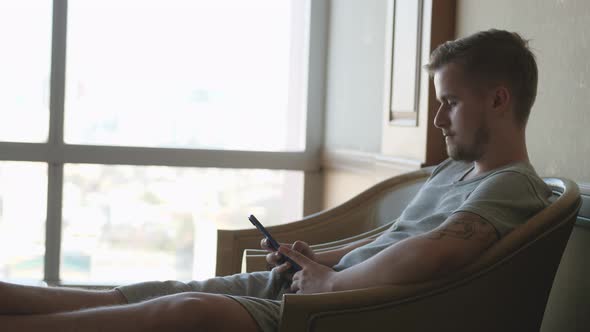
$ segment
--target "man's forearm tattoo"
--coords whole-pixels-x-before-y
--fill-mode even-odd
[[[466,219],[462,218],[451,222],[447,225],[442,227],[439,229],[429,233],[427,237],[434,240],[441,239],[448,236],[449,237],[467,240],[471,239],[480,240],[488,240],[491,236],[495,237],[496,235],[495,231],[491,225],[482,219],[472,218]]]

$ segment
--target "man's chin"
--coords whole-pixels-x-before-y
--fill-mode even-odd
[[[447,153],[449,157],[450,158],[455,161],[457,161],[472,162],[478,159],[477,157],[473,156],[473,155],[459,149],[454,148],[447,145]]]

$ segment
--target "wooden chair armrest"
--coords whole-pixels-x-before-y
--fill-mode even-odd
[[[269,270],[270,268],[267,263],[265,257],[267,253],[265,250],[259,249],[245,249],[243,254],[241,270],[242,273]],[[315,252],[322,252],[340,248],[356,241],[367,238],[373,238],[379,235],[391,226],[391,223],[356,236],[355,236],[340,240],[331,242],[314,245],[311,246]]]
[[[353,236],[344,239],[312,245],[313,250],[329,250],[341,247],[360,240],[370,238],[375,238],[391,227],[393,222],[386,224],[366,232]]]
[[[263,250],[249,249],[245,249],[243,256],[241,272],[243,273],[270,270],[271,268],[266,261],[266,256],[267,252]],[[315,252],[320,252],[337,248],[338,247],[331,248],[327,247],[323,249],[319,249]]]
[[[243,273],[248,272],[271,270],[266,260],[266,256],[267,252],[263,250],[253,249],[244,249],[241,272]]]
[[[365,289],[317,294],[304,295],[288,294],[284,295],[281,310],[281,322],[279,328],[279,332],[309,331],[311,326],[315,324],[318,319],[331,314],[337,314],[341,312],[346,312],[348,317],[360,318],[356,315],[349,315],[353,313],[361,314],[366,310],[367,316],[362,318],[357,324],[353,321],[348,321],[343,324],[338,324],[344,326],[348,325],[348,328],[342,329],[331,329],[328,331],[356,331],[372,317],[376,312],[377,307],[387,305],[392,305],[409,295],[417,289],[388,286]],[[386,326],[380,326],[377,330],[382,330]],[[349,324],[355,325],[362,325],[353,327]],[[370,328],[366,330],[375,330]]]

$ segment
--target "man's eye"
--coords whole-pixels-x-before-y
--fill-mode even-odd
[[[449,101],[448,104],[450,107],[455,107],[457,104],[457,102],[455,101]]]

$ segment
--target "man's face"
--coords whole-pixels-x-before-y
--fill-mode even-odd
[[[451,63],[434,72],[434,82],[436,93],[440,106],[434,120],[435,126],[442,130],[446,143],[448,155],[454,160],[475,161],[480,159],[485,153],[489,139],[489,129],[486,119],[486,112],[485,96],[483,92],[475,88],[475,84],[466,79],[462,69],[458,65]]]

